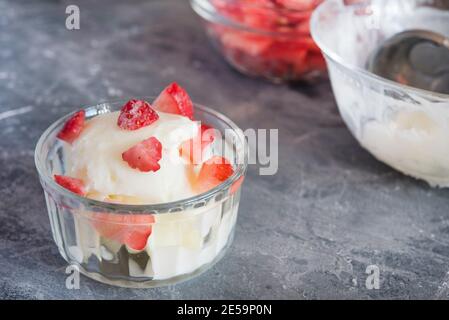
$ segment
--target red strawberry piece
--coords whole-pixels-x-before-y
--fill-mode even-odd
[[[151,124],[159,119],[158,115],[148,102],[141,100],[131,99],[122,107],[117,123],[120,128],[126,130],[136,130]]]
[[[284,33],[292,39],[298,39],[303,36],[307,36],[310,35],[310,19],[313,11],[293,11],[291,12],[287,12],[280,21],[278,27],[274,31]]]
[[[142,215],[132,214],[122,214],[100,213],[92,213],[92,224],[102,237],[114,240],[135,250],[143,250],[145,247],[148,239],[152,232],[152,224],[156,221],[153,215],[146,214]]]
[[[79,179],[61,175],[54,175],[55,182],[59,184],[61,186],[70,191],[79,195],[84,196],[86,195],[84,183],[83,181]]]
[[[72,143],[78,138],[82,131],[84,127],[85,119],[85,111],[83,110],[79,110],[81,111],[76,112],[65,124],[57,136],[60,139],[65,141],[69,143]]]
[[[214,141],[215,137],[215,129],[207,125],[202,124],[198,130],[198,134],[195,138],[188,140],[181,144],[180,151],[180,155],[186,159],[187,159],[193,164],[198,164],[202,162],[202,155],[204,150]]]
[[[162,157],[162,145],[158,139],[154,137],[150,137],[134,146],[129,149],[122,154],[122,159],[128,163],[131,168],[137,169],[143,172],[157,171],[161,168],[158,162]]]
[[[306,59],[306,65],[308,66],[310,70],[314,70],[325,71],[326,69],[326,62],[322,54],[320,53],[309,53]]]
[[[243,15],[243,19],[242,23],[246,26],[253,28],[260,29],[268,31],[272,31],[282,20],[278,13],[273,10],[269,8],[254,6],[242,6]]]
[[[222,14],[228,18],[247,27],[255,28],[267,31],[271,31],[279,23],[280,17],[279,12],[276,11],[277,8],[273,2],[269,0],[243,1],[234,2],[225,0],[226,1],[215,1],[216,8]]]
[[[228,48],[238,49],[252,56],[256,56],[262,53],[267,49],[268,49],[273,42],[273,38],[269,36],[261,35],[256,35],[241,31],[230,30],[228,29],[221,35],[221,41],[223,45]]]
[[[283,42],[277,42],[268,50],[261,56],[261,60],[265,61],[267,67],[275,73],[280,75],[284,73],[288,74],[293,72],[296,74],[301,74],[304,72],[301,70],[306,70],[305,59],[307,54],[307,50],[302,44],[298,44],[295,42],[290,42],[287,41]]]
[[[193,120],[193,116],[194,112],[193,104],[189,96],[185,90],[175,82],[172,83],[164,89],[153,103],[154,108],[159,111],[167,113],[176,114],[180,115],[185,116]]]
[[[317,53],[321,53],[321,50],[315,42],[311,37],[308,37],[304,39],[305,42],[308,46],[309,51]]]
[[[270,48],[270,49],[265,52],[262,57],[269,60],[281,60],[285,62],[289,62],[295,64],[304,62],[304,59],[307,53],[307,49],[302,43],[298,43],[296,42],[278,42],[274,44]]]
[[[203,164],[201,169],[195,182],[194,188],[200,193],[205,192],[217,186],[226,180],[233,175],[234,171],[232,166],[227,159],[219,156],[214,156]]]
[[[298,23],[295,28],[296,32],[302,35],[310,35],[310,22],[311,21],[307,20],[306,21]]]

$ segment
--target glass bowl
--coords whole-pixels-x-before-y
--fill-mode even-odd
[[[274,2],[265,0],[260,1],[228,0],[191,0],[192,8],[202,19],[208,35],[214,45],[229,63],[239,71],[248,75],[262,77],[275,82],[306,80],[310,81],[318,78],[326,72],[325,62],[320,50],[316,45],[310,35],[310,17],[313,10],[322,0],[283,1],[287,3],[292,3],[288,9],[274,5]]]
[[[62,256],[68,263],[77,265],[82,273],[91,278],[105,283],[126,287],[144,288],[172,284],[188,279],[199,274],[208,269],[222,257],[232,241],[236,221],[242,182],[247,168],[247,150],[246,141],[241,130],[231,121],[223,115],[203,106],[195,105],[195,119],[210,125],[222,133],[224,142],[231,147],[225,155],[233,165],[235,170],[231,177],[215,188],[194,197],[174,202],[148,205],[132,205],[108,203],[79,196],[63,188],[54,182],[53,174],[65,174],[66,153],[64,143],[55,137],[71,114],[58,120],[46,130],[38,141],[35,152],[35,162],[44,191],[53,237]],[[105,103],[85,109],[87,119],[106,113],[120,109],[124,102],[119,103]],[[146,245],[142,250],[136,250],[127,246],[127,239],[149,235]],[[212,147],[214,151],[220,145],[219,141],[214,141]]]
[[[342,117],[352,133],[362,146],[372,153],[375,157],[403,173],[426,181],[434,186],[449,187],[449,96],[415,88],[382,78],[367,71],[365,67],[370,56],[382,41],[397,33],[411,29],[422,29],[434,31],[449,37],[449,13],[447,4],[437,0],[399,0],[393,1],[383,0],[357,1],[362,3],[346,6],[342,0],[329,0],[320,5],[313,14],[311,24],[312,35],[324,54],[326,60],[334,94]]]

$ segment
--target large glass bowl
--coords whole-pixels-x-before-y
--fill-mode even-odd
[[[449,14],[447,2],[435,0],[386,0],[354,1],[328,0],[319,6],[312,16],[311,27],[312,36],[323,52],[327,63],[332,86],[342,118],[358,141],[378,159],[406,174],[426,181],[432,185],[445,187],[449,187],[449,96],[415,88],[385,79],[368,72],[365,67],[368,59],[382,41],[397,33],[411,29],[420,29],[431,30],[449,37]],[[344,5],[356,2],[360,4]]]
[[[257,1],[227,0],[191,0],[192,8],[202,19],[208,35],[214,45],[229,63],[239,71],[250,76],[262,77],[275,82],[306,80],[311,81],[321,77],[326,71],[325,61],[319,49],[314,42],[310,34],[310,17],[313,10],[322,0],[304,0],[284,1],[289,7],[277,5],[272,1],[265,0]]]
[[[226,153],[226,157],[233,164],[235,171],[231,177],[210,191],[191,198],[174,202],[149,205],[132,205],[109,203],[94,200],[79,196],[63,188],[54,182],[53,174],[65,174],[66,150],[65,143],[55,137],[71,114],[61,118],[48,128],[39,139],[35,152],[35,162],[44,191],[53,235],[55,241],[62,256],[68,263],[77,265],[82,273],[101,282],[119,286],[144,288],[171,284],[188,279],[208,269],[221,258],[232,241],[239,203],[241,186],[247,167],[246,142],[240,129],[231,121],[224,116],[208,108],[195,105],[195,119],[208,124],[221,132],[231,151]],[[85,109],[87,119],[112,111],[119,110],[123,103],[105,103]],[[127,246],[127,240],[149,235],[146,247],[139,251]],[[219,141],[214,141],[211,148],[219,148]]]

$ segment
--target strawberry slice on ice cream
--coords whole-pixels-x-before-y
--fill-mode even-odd
[[[127,102],[122,108],[119,116],[117,121],[117,125],[122,129],[127,130],[136,130],[151,124],[159,119],[158,115],[148,102],[142,100],[132,99]]]
[[[85,111],[83,110],[79,110],[81,111],[76,112],[65,124],[57,136],[58,138],[67,142],[71,144],[74,141],[79,137],[84,127],[85,121]]]
[[[215,137],[215,129],[207,125],[202,124],[198,131],[198,135],[194,138],[186,141],[181,145],[180,150],[180,155],[186,159],[190,161],[190,163],[194,164],[198,164],[202,162],[202,155],[204,150],[214,141]]]
[[[161,168],[158,162],[162,157],[162,145],[158,139],[154,137],[151,137],[137,144],[126,151],[122,155],[122,159],[128,163],[131,168],[137,169],[143,172],[157,171]]]
[[[135,250],[143,250],[145,247],[152,232],[152,225],[155,221],[154,216],[149,214],[121,214],[99,213],[92,213],[91,222],[100,235],[106,238],[114,240]]]
[[[83,196],[86,194],[85,189],[84,182],[80,179],[70,177],[61,175],[54,175],[55,182],[66,189],[76,194]]]
[[[214,156],[203,164],[196,180],[194,184],[194,188],[199,192],[205,192],[219,185],[230,177],[234,174],[234,170],[232,166],[226,158],[219,156]]]
[[[192,101],[186,91],[180,86],[176,82],[172,83],[163,90],[153,103],[155,109],[162,112],[181,115],[193,120],[194,109]]]

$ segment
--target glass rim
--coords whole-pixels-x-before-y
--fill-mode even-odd
[[[56,183],[51,175],[46,172],[45,165],[45,159],[42,158],[43,153],[42,151],[44,143],[50,138],[51,134],[73,115],[80,110],[88,110],[93,108],[97,108],[106,104],[125,104],[126,100],[118,100],[114,101],[107,101],[94,105],[78,109],[54,121],[42,134],[39,138],[34,151],[34,159],[39,178],[60,194],[68,198],[79,202],[88,207],[102,208],[113,214],[115,213],[120,214],[128,213],[139,214],[152,214],[156,215],[160,214],[181,213],[185,210],[171,211],[169,210],[184,206],[188,206],[208,200],[214,197],[223,191],[232,187],[232,185],[245,175],[248,163],[248,146],[242,130],[231,120],[223,114],[202,105],[194,103],[194,108],[206,113],[216,118],[227,125],[237,136],[241,145],[241,149],[236,149],[236,154],[242,156],[243,162],[236,164],[236,169],[233,175],[215,187],[207,191],[191,197],[169,202],[150,204],[124,204],[107,202],[84,197],[68,190]],[[143,97],[143,99],[152,101],[153,97]],[[112,210],[117,212],[110,212],[107,210]]]
[[[252,33],[263,36],[278,37],[282,36],[285,37],[293,37],[306,35],[301,32],[281,32],[269,31],[259,28],[250,27],[244,24],[235,21],[224,15],[219,13],[213,4],[211,4],[210,0],[190,0],[191,6],[194,11],[201,17],[207,21],[212,22],[216,24],[220,24],[225,26],[239,29],[243,31]],[[284,12],[291,12],[293,13],[306,12],[311,10],[305,10],[283,9]],[[255,5],[251,5],[254,7],[266,7]],[[247,5],[247,7],[251,7],[251,6]]]
[[[311,18],[311,34],[313,39],[325,56],[337,64],[352,72],[353,72],[373,81],[384,85],[388,85],[394,88],[417,94],[421,96],[425,96],[433,98],[437,98],[449,101],[449,94],[440,93],[411,86],[399,83],[377,75],[365,69],[347,61],[339,54],[334,50],[326,45],[319,35],[320,31],[319,30],[319,17],[328,10],[331,5],[337,4],[337,2],[333,0],[327,0],[320,4],[314,11]],[[349,5],[344,7],[352,8]],[[338,12],[341,12],[341,8]]]

